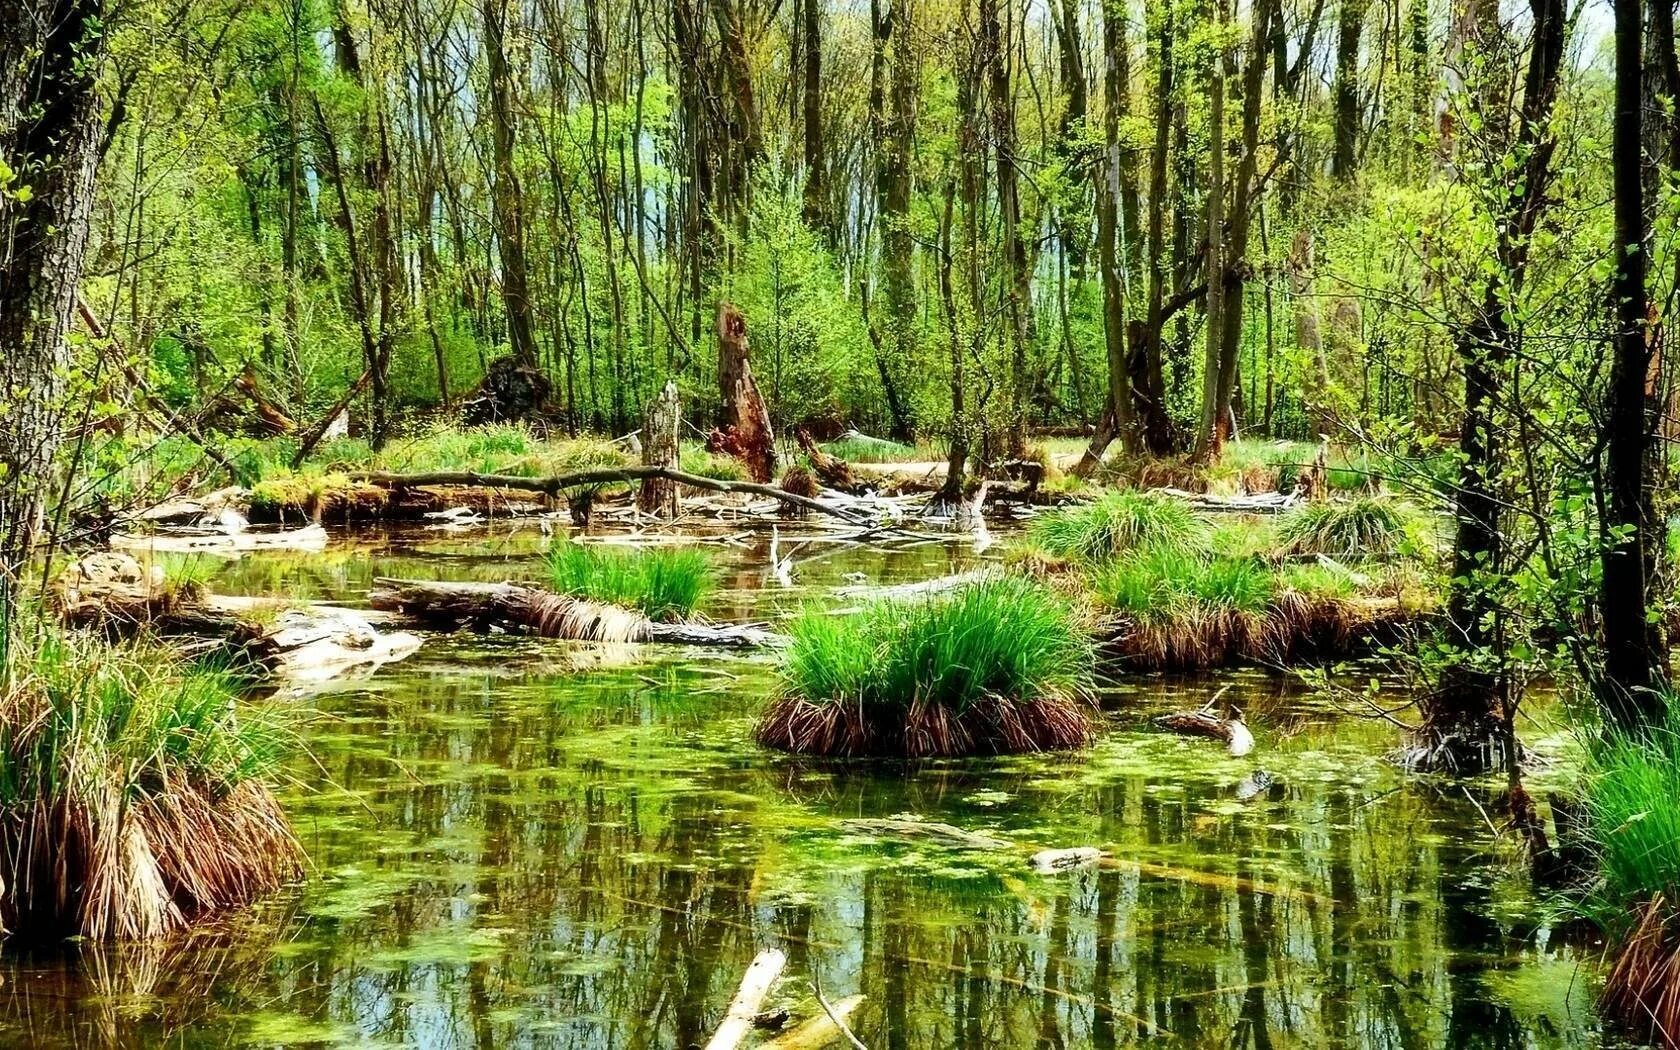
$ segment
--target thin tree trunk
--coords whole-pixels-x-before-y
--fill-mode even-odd
[[[516,138],[513,96],[513,74],[508,61],[506,38],[509,22],[508,0],[481,0],[487,59],[494,177],[491,195],[494,229],[499,250],[502,294],[512,352],[521,365],[538,368],[524,241],[522,192],[513,156]]]

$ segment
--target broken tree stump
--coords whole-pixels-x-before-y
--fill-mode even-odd
[[[681,414],[680,398],[674,381],[667,381],[661,393],[647,407],[641,441],[643,465],[679,470],[679,433]],[[643,512],[674,519],[679,514],[679,496],[677,484],[666,476],[650,476],[642,479],[636,503]]]
[[[776,468],[774,436],[767,407],[753,377],[750,361],[750,346],[745,317],[733,304],[720,301],[717,313],[720,394],[722,398],[720,430],[716,443],[741,459],[754,482],[765,483],[774,479]]]
[[[816,477],[829,488],[848,493],[858,492],[859,485],[848,462],[823,450],[803,428],[795,434],[799,447],[806,456]]]

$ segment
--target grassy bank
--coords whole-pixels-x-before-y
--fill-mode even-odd
[[[766,745],[797,753],[831,756],[923,757],[1024,752],[1082,746],[1090,733],[1091,643],[1066,604],[1046,588],[1020,577],[1003,577],[922,599],[879,602],[848,616],[813,610],[793,621],[781,664],[782,689],[760,720],[757,738]]]
[[[636,609],[652,620],[669,622],[687,619],[716,584],[716,571],[706,551],[692,547],[656,547],[628,550],[561,540],[549,546],[546,557],[550,585],[556,592],[585,600]]]
[[[1116,491],[1086,505],[1044,516],[1028,530],[1024,560],[1093,611],[1102,655],[1137,669],[1197,669],[1247,661],[1267,663],[1348,655],[1373,642],[1389,640],[1431,610],[1428,586],[1432,548],[1430,519],[1411,505],[1382,495],[1308,504],[1272,519],[1210,519],[1179,499],[1162,493]]]
[[[117,939],[154,937],[271,891],[298,873],[301,851],[268,785],[292,739],[271,709],[238,703],[231,682],[220,674],[187,668],[166,651],[143,646],[112,647],[88,635],[27,622],[0,643],[0,920],[11,933]]]

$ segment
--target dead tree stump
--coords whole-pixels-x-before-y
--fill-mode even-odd
[[[641,442],[643,465],[679,470],[679,433],[681,413],[680,399],[675,381],[668,381],[660,394],[647,406]],[[678,486],[673,480],[661,477],[649,477],[642,480],[637,502],[641,511],[673,519],[679,512]]]
[[[720,301],[717,314],[720,392],[722,396],[721,434],[717,443],[733,451],[745,464],[752,480],[763,484],[775,477],[776,461],[773,432],[767,407],[753,377],[749,359],[750,348],[745,318],[732,304]]]

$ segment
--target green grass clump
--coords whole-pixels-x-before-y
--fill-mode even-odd
[[[175,929],[202,914],[245,901],[275,888],[298,870],[298,845],[266,784],[295,739],[272,708],[239,703],[231,680],[220,673],[187,667],[167,652],[142,645],[114,648],[95,638],[29,618],[15,623],[0,640],[0,918],[8,929],[107,938],[150,937]]]
[[[1428,544],[1426,516],[1414,506],[1388,496],[1372,495],[1341,501],[1325,501],[1309,503],[1283,515],[1278,522],[1279,554],[1283,556],[1324,555],[1335,558],[1384,558],[1411,551]]]
[[[1648,731],[1645,740],[1613,729],[1593,745],[1588,765],[1587,801],[1602,880],[1597,903],[1612,911],[1661,895],[1672,901],[1680,899],[1680,720],[1679,716],[1666,725]]]
[[[1213,532],[1209,521],[1180,499],[1154,492],[1114,491],[1093,502],[1040,517],[1029,530],[1029,542],[1047,554],[1059,557],[1098,561],[1126,552],[1161,551],[1191,556],[1207,553]]]
[[[1093,658],[1090,642],[1065,603],[1046,588],[1023,578],[1005,575],[920,600],[879,602],[847,617],[813,610],[793,620],[781,663],[782,693],[760,724],[761,741],[791,751],[824,754],[941,755],[1027,751],[1083,744],[1089,729],[1082,707],[1090,690]]]
[[[822,445],[823,451],[849,462],[868,463],[912,462],[927,458],[929,451],[916,446],[851,432],[841,438]]]
[[[599,545],[561,540],[551,545],[546,555],[551,586],[558,592],[593,601],[637,609],[652,620],[673,621],[689,617],[715,584],[715,570],[706,551],[691,547],[656,547],[640,550],[618,550]]]
[[[1346,599],[1357,597],[1361,591],[1361,582],[1359,577],[1345,567],[1335,564],[1308,563],[1284,566],[1279,573],[1279,583],[1282,588],[1315,597]]]
[[[1263,615],[1277,591],[1277,576],[1260,561],[1249,558],[1199,558],[1179,552],[1155,550],[1114,560],[1097,568],[1089,579],[1090,595],[1100,607],[1142,622],[1162,624],[1209,612]]]

